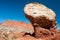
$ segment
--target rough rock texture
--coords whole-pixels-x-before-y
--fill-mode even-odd
[[[50,9],[43,5],[38,3],[29,3],[31,4],[27,4],[24,9],[25,14],[26,16],[31,22],[34,27],[38,26],[44,28],[48,29],[52,29],[53,27],[53,30],[56,29],[56,17],[55,19],[56,16],[54,12]]]
[[[54,30],[53,31],[52,30],[48,30],[49,29],[41,28],[41,27],[38,27],[36,28],[37,31],[35,31],[36,33],[35,34],[37,34],[37,35],[35,35],[27,32],[28,29],[33,31],[34,29],[33,29],[33,26],[31,24],[27,24],[23,22],[11,21],[9,20],[3,23],[0,24],[0,40],[60,40],[60,32],[59,31],[54,31]],[[21,31],[21,30],[18,30],[18,27],[19,29],[24,29],[20,27],[25,27],[27,29],[26,31]],[[17,22],[17,24],[14,23]],[[14,25],[17,25],[17,26],[14,26]],[[36,37],[33,37],[33,35]],[[34,32],[31,32],[34,33]],[[21,25],[19,26],[19,25]],[[13,23],[13,24],[12,24]],[[20,24],[19,23],[20,23]],[[19,24],[19,25],[18,24]],[[27,26],[27,27],[26,27]],[[33,30],[32,29],[33,29]]]
[[[21,38],[17,38],[16,40],[43,40],[41,39],[37,39],[31,36],[27,35]]]
[[[60,40],[60,32],[59,32],[57,33],[56,34],[56,40]]]
[[[32,29],[34,29],[31,24],[29,24],[22,22],[13,21],[7,20],[6,22],[2,24],[3,26],[9,28],[9,27],[14,29],[11,30],[16,29],[20,30],[17,32],[26,32],[31,34],[35,31]]]
[[[38,27],[34,28],[36,29],[35,32],[36,35],[34,36],[37,38],[48,38],[46,37],[51,38],[55,38],[55,33],[49,31],[49,30],[42,28]],[[36,32],[36,30],[37,30],[37,31]]]
[[[60,31],[59,30],[53,31],[55,30],[51,31],[52,32],[56,33],[55,34],[55,40],[60,40]]]
[[[10,20],[7,20],[6,22],[3,23],[0,23],[0,40],[60,40],[60,31],[57,30],[57,28],[56,28],[56,16],[55,13],[50,9],[43,5],[38,3],[30,3],[30,4],[28,4],[25,6],[24,10],[26,17],[30,20],[31,24],[28,24],[23,22],[11,21]],[[32,25],[31,25],[32,24]]]
[[[33,32],[34,34],[34,29],[32,25],[30,24],[28,24],[23,22],[11,21],[9,20],[5,22],[0,24],[0,39],[3,40],[14,40],[19,37],[21,38],[22,37],[28,34],[31,35],[32,35]]]
[[[60,39],[55,36],[59,36],[57,35],[58,33],[53,32],[57,30],[56,23],[56,16],[54,12],[52,12],[54,11],[41,4],[37,3],[33,2],[35,3],[30,3],[25,6],[24,9],[25,15],[30,21],[34,28],[34,36],[37,38],[42,38],[46,40],[55,40]]]

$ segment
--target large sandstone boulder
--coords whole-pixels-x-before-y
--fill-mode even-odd
[[[56,30],[56,16],[54,12],[52,12],[54,11],[48,8],[42,4],[37,3],[33,2],[35,3],[30,3],[25,6],[24,8],[25,16],[29,19],[32,24],[34,28],[34,34],[36,35],[33,35],[37,38],[43,38],[47,40],[52,39],[50,40],[54,40],[56,37],[54,32],[51,32],[53,30]],[[50,30],[51,30],[51,31],[50,31]]]
[[[49,29],[53,29],[51,28],[56,29],[56,16],[54,12],[50,9],[43,5],[38,3],[30,3],[28,4],[24,7],[24,11],[26,16],[31,22],[34,27],[38,26],[44,28]]]

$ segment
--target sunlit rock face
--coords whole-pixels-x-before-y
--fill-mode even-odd
[[[11,30],[15,29],[14,30],[16,29],[17,32],[23,32],[27,33],[25,32],[32,34],[34,32],[33,27],[31,24],[28,24],[24,22],[21,22],[8,20],[6,22],[2,23],[2,27],[3,26],[7,28],[11,28]]]
[[[30,20],[34,27],[38,26],[44,28],[49,29],[53,29],[51,28],[56,29],[56,16],[54,12],[53,11],[42,4],[36,3],[30,3],[28,4],[24,7],[24,11],[27,18]]]
[[[3,39],[8,40],[14,40],[19,37],[21,38],[22,37],[28,34],[31,35],[34,33],[34,29],[32,25],[30,24],[24,23],[26,22],[21,22],[8,20],[5,22],[0,24],[0,40],[5,40]]]
[[[26,5],[25,5],[24,9],[25,15],[30,21],[32,24],[34,28],[34,34],[36,35],[33,35],[37,38],[48,38],[52,39],[50,38],[51,36],[53,40],[55,37],[55,33],[53,31],[53,33],[49,30],[56,30],[56,16],[54,12],[52,11],[54,10],[49,9],[49,8],[42,4],[37,3],[33,2],[35,3],[30,3]]]

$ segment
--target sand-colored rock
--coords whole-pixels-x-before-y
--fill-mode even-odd
[[[24,11],[26,16],[30,21],[35,28],[35,26],[38,27],[36,26],[42,27],[48,29],[50,29],[55,30],[56,28],[56,17],[55,19],[56,16],[54,12],[50,9],[45,6],[45,5],[37,3],[31,3],[27,4],[24,8]]]
[[[0,40],[6,40],[4,38],[0,37]]]
[[[22,32],[26,32],[32,34],[34,31],[34,29],[32,25],[30,24],[29,24],[22,22],[13,21],[7,20],[6,22],[2,24],[3,26],[7,27],[16,28],[14,29],[19,29],[21,33]]]
[[[60,31],[58,30],[54,31],[51,32],[54,32],[56,36],[54,37],[56,37],[55,40],[60,40]]]
[[[17,38],[16,40],[43,40],[41,39],[37,39],[31,36],[27,35],[21,38]]]
[[[9,20],[5,22],[0,25],[0,36],[5,39],[8,40],[15,40],[15,39],[20,37],[20,38],[28,34],[32,35],[34,33],[34,29],[32,25],[30,24],[28,24],[23,22],[11,21]]]
[[[31,24],[28,24],[23,22],[11,21],[11,20],[7,20],[6,22],[3,23],[0,23],[0,40],[60,40],[60,31],[56,30],[57,28],[56,28],[56,14],[52,10],[41,4],[43,4],[35,3],[35,2],[34,3],[30,3],[26,5],[26,6],[24,7],[24,12],[25,12],[26,17],[30,20]],[[31,24],[33,24],[31,25]]]
[[[56,30],[56,17],[55,19],[56,15],[53,11],[54,10],[49,9],[49,8],[42,4],[36,3],[30,3],[28,4],[24,7],[25,16],[30,20],[30,21],[34,28],[35,37],[37,38],[41,38],[42,36],[42,38],[51,37],[55,38],[55,33],[52,33],[52,35],[50,30]],[[42,29],[41,30],[41,28],[42,28]]]

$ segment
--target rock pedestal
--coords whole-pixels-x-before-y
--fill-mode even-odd
[[[38,38],[49,38],[53,40],[54,38],[55,40],[55,33],[50,31],[51,30],[56,30],[56,16],[54,12],[50,9],[43,5],[38,3],[29,3],[31,4],[27,4],[24,9],[25,15],[30,21],[34,28],[35,37]]]

